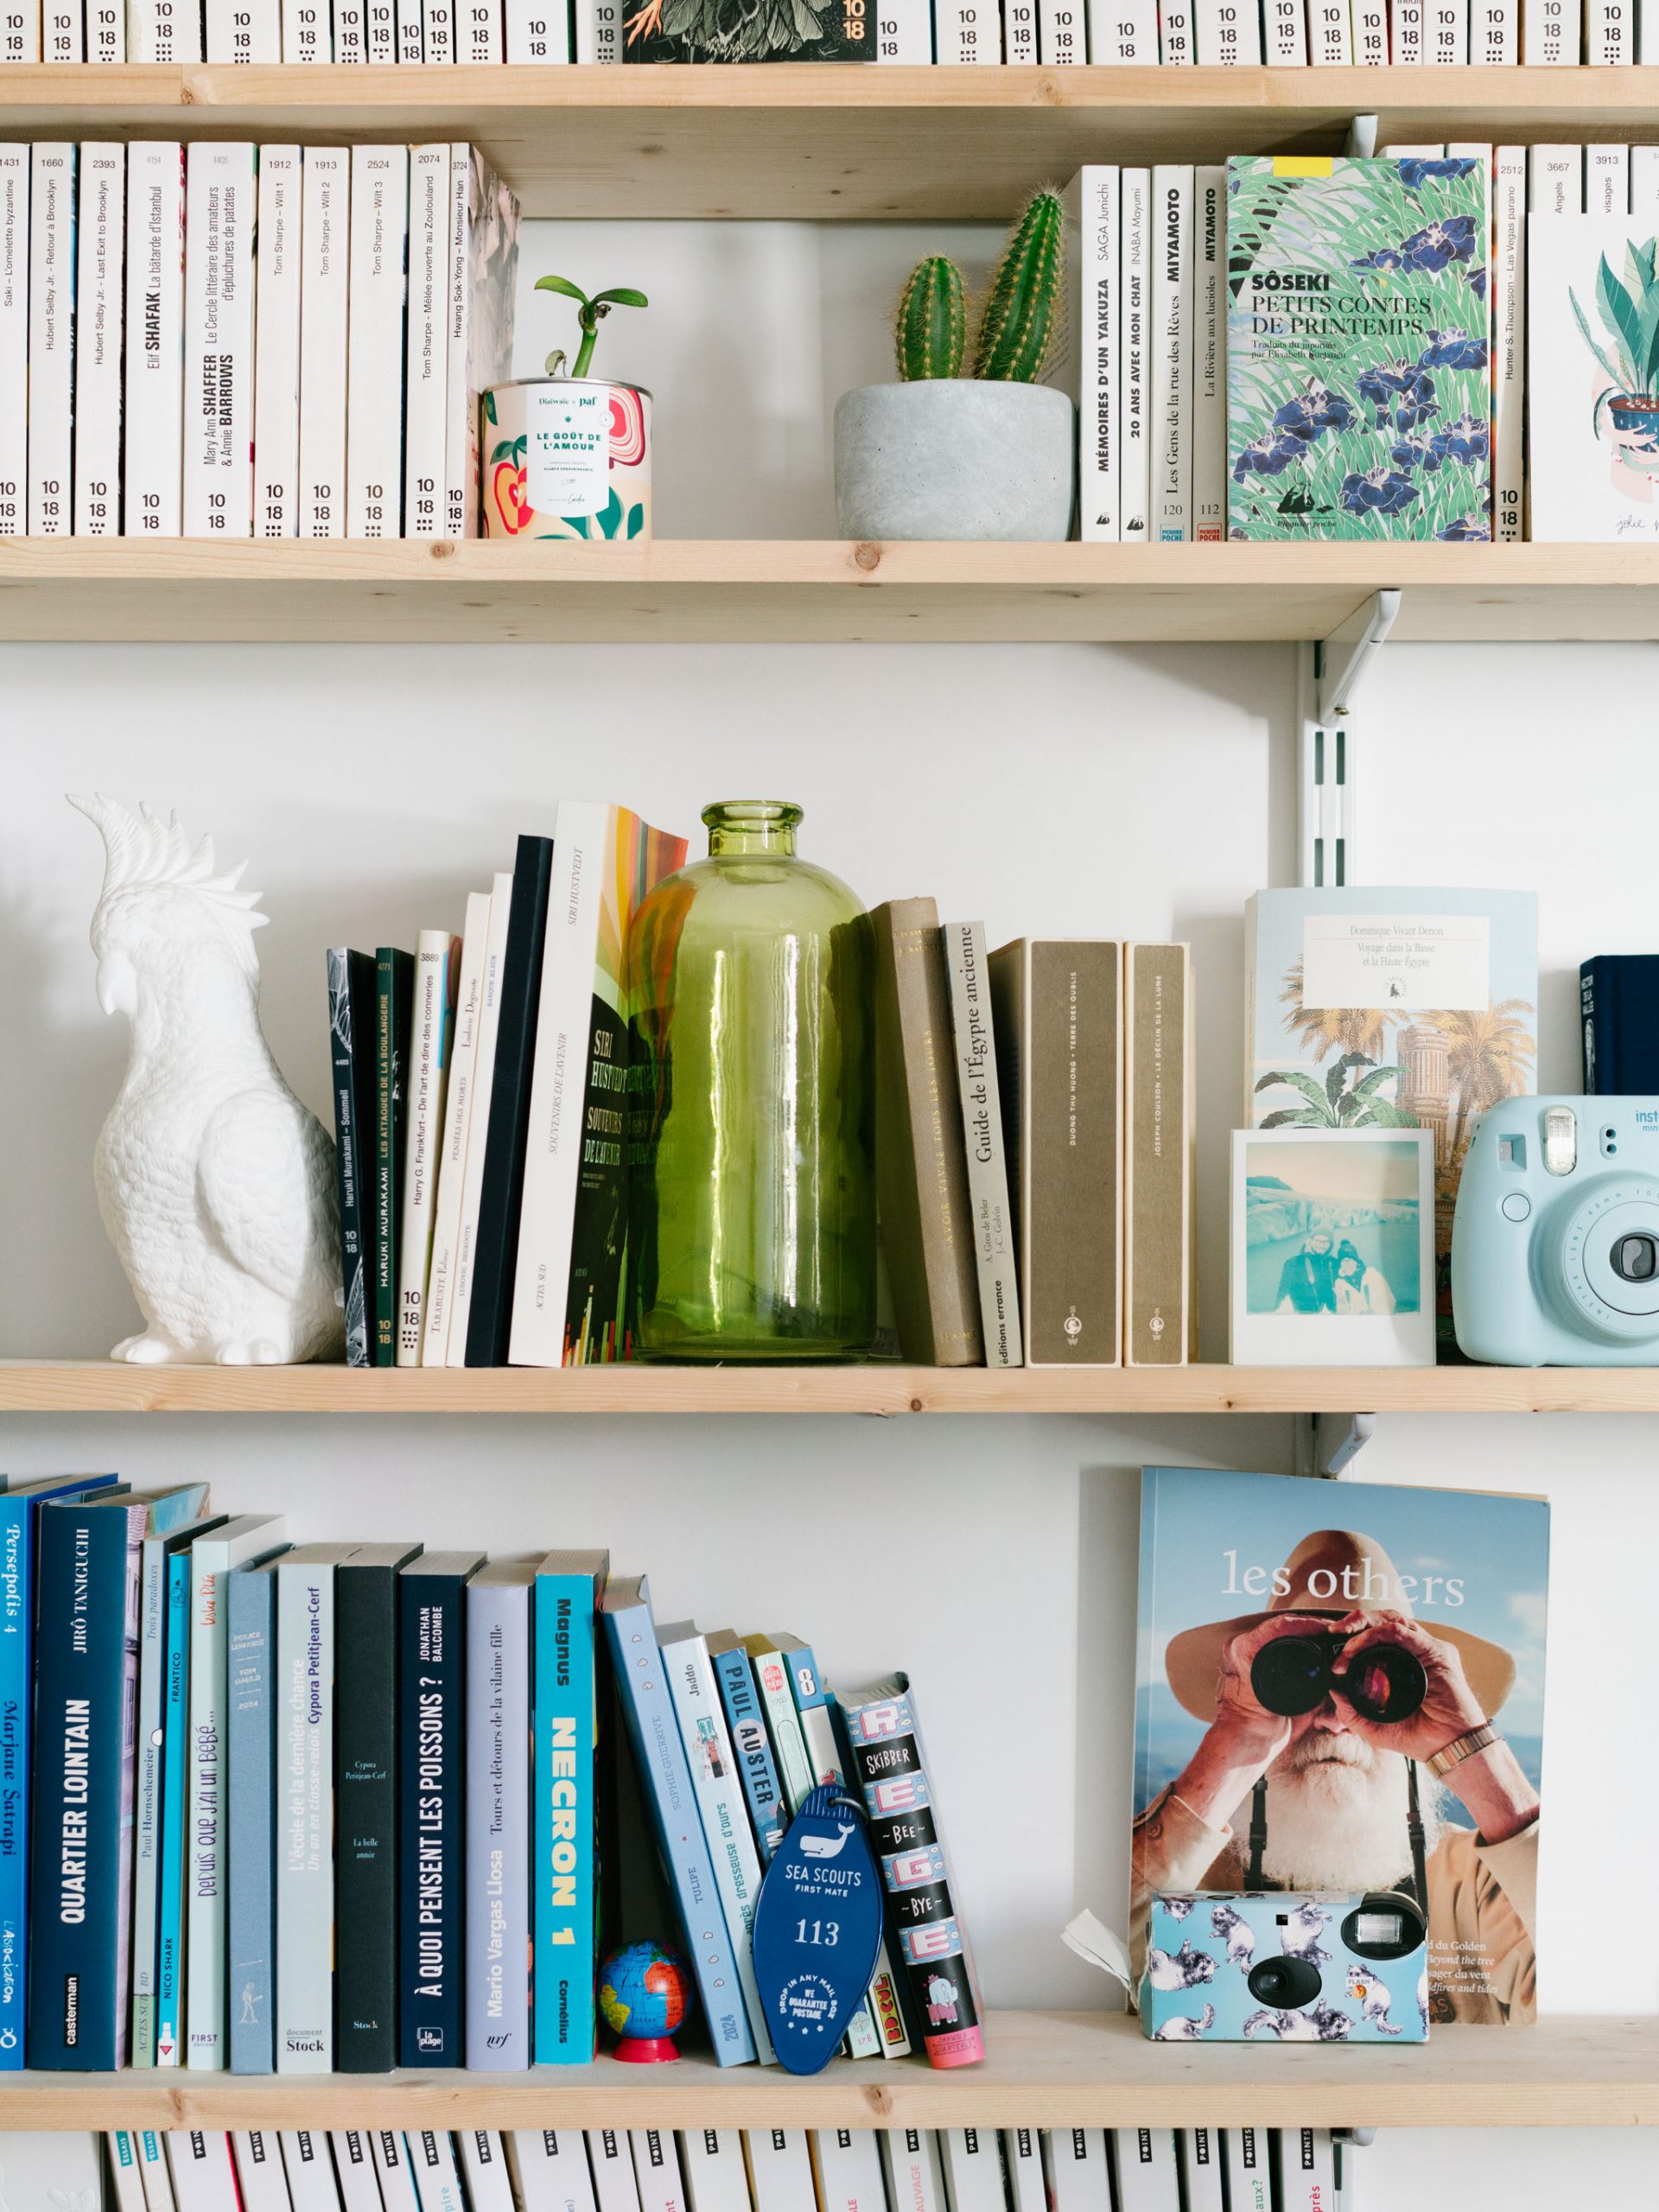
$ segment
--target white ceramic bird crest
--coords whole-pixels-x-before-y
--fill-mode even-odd
[[[148,1326],[115,1346],[111,1357],[139,1363],[284,1363],[343,1355],[334,1143],[283,1080],[264,1036],[258,1016],[257,894],[238,889],[244,866],[219,874],[210,836],[192,846],[175,815],[165,823],[145,804],[137,816],[109,799],[69,798],[100,830],[107,858],[91,931],[100,1008],[129,1018],[132,1047],[124,1080],[96,1146],[95,1174],[100,1211]]]

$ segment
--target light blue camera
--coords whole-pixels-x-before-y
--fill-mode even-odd
[[[1514,1097],[1490,1109],[1477,1121],[1463,1168],[1454,1217],[1451,1287],[1459,1345],[1471,1359],[1513,1366],[1659,1364],[1659,1096],[1563,1096]]]
[[[1261,1892],[1159,1892],[1152,1900],[1146,1961],[1137,2001],[1144,2034],[1158,2041],[1421,2042],[1429,2034],[1426,1922],[1415,1901],[1399,1892],[1369,1894]]]

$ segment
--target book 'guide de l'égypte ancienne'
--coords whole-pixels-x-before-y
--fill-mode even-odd
[[[1228,170],[1229,536],[1236,539],[1316,538],[1484,540],[1491,537],[1491,367],[1488,194],[1484,163],[1471,158],[1359,159],[1255,156],[1230,161]]]
[[[1421,2003],[1429,2024],[1530,2022],[1536,2013],[1535,1890],[1549,1538],[1548,1504],[1524,1497],[1201,1470],[1147,1468],[1142,1473],[1130,1944],[1140,1979],[1152,1898],[1157,1892],[1284,1890],[1342,1894],[1416,1888],[1408,1785],[1414,1771],[1421,1802],[1428,1943]],[[1288,1616],[1301,1616],[1311,1637],[1357,1635],[1402,1645],[1421,1662],[1425,1684],[1387,1719],[1367,1720],[1341,1694],[1341,1673],[1312,1713],[1284,1721],[1281,1747],[1268,1758],[1229,1732],[1254,1703],[1251,1640]],[[1337,1981],[1300,2012],[1258,2011],[1228,1940],[1225,1897],[1192,1911],[1180,1952],[1162,1963],[1235,2036],[1252,2013],[1251,2038],[1346,2040],[1360,2013],[1357,1996]],[[1252,1814],[1266,1822],[1259,1879],[1250,1879]],[[1458,1747],[1490,1722],[1497,1740],[1463,1757]],[[1442,1751],[1452,1757],[1440,1779],[1427,1762]]]

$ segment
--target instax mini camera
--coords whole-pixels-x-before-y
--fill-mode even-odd
[[[1325,1894],[1287,1892],[1163,1892],[1154,1897],[1138,2006],[1144,2033],[1153,2040],[1417,2042],[1427,2039],[1427,1924],[1420,1906],[1403,1892]]]
[[[1562,1096],[1514,1097],[1488,1109],[1476,1122],[1462,1172],[1455,1211],[1452,1258],[1452,1299],[1458,1343],[1471,1359],[1510,1365],[1649,1365],[1659,1361],[1659,1096]]]

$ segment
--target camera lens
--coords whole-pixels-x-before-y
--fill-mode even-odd
[[[1282,1637],[1265,1643],[1253,1658],[1250,1686],[1259,1703],[1268,1711],[1281,1717],[1298,1717],[1315,1710],[1329,1694],[1332,1666],[1340,1645],[1329,1636]]]
[[[1414,1654],[1396,1644],[1370,1645],[1351,1655],[1338,1683],[1339,1691],[1363,1717],[1378,1724],[1397,1723],[1411,1717],[1420,1710],[1426,1698],[1427,1683],[1425,1669]]]
[[[1633,1283],[1645,1283],[1652,1281],[1659,1268],[1659,1245],[1652,1236],[1633,1233],[1619,1238],[1612,1248],[1611,1261],[1615,1273],[1624,1281]]]
[[[1246,1978],[1250,1994],[1261,2004],[1280,2010],[1304,2007],[1319,1996],[1322,1986],[1318,1969],[1304,1959],[1283,1956],[1260,1961]]]

